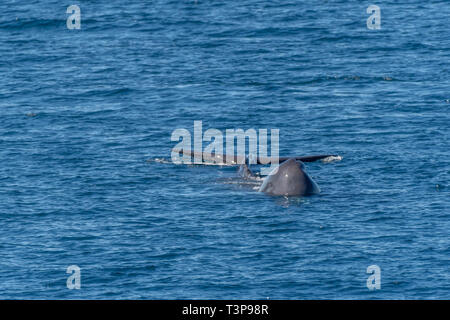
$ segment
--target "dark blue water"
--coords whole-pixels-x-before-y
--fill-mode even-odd
[[[66,29],[66,8],[71,4],[58,1],[1,1],[0,10],[0,298],[104,299],[108,298],[305,299],[450,298],[450,154],[449,150],[450,104],[450,4],[446,1],[242,1],[77,1],[81,9],[81,30]],[[322,189],[322,194],[302,199],[269,197],[237,182],[233,167],[176,165],[167,161],[175,144],[169,140],[173,129],[185,128],[192,132],[194,119],[203,121],[203,129],[280,128],[280,155],[335,153],[343,156],[343,161],[309,163],[306,168]],[[372,3],[381,7],[381,30],[368,30],[366,9]],[[374,264],[381,268],[381,289],[372,291],[366,287],[367,267]],[[76,264],[81,268],[81,290],[68,290],[66,267]]]

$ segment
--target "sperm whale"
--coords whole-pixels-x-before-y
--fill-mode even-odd
[[[272,170],[264,179],[259,191],[270,195],[279,196],[306,196],[320,193],[320,189],[316,182],[310,177],[306,171],[304,162],[312,162],[328,158],[335,157],[342,159],[338,155],[324,154],[322,155],[303,156],[293,157],[281,157],[277,158],[279,165]],[[238,174],[245,179],[249,179],[256,176],[249,168],[249,161],[248,157],[238,155],[234,156],[219,154],[212,154],[200,153],[189,151],[180,150],[179,152],[198,159],[199,158],[208,161],[221,164],[226,164],[239,165]],[[274,159],[268,158],[264,158],[258,157],[253,164],[267,164]]]

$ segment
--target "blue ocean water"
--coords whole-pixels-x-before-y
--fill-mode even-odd
[[[0,299],[359,299],[450,299],[450,190],[449,116],[450,104],[450,4],[446,1],[255,1],[158,0],[154,1],[76,1],[81,9],[81,30],[66,29],[68,3],[57,1],[1,1],[0,10]],[[194,120],[202,120],[204,129],[280,128],[280,155],[340,154],[343,161],[307,163],[307,169],[322,189],[321,195],[304,198],[270,197],[238,183],[234,167],[176,165],[168,161],[175,143],[170,140],[172,131],[182,127],[192,132]],[[381,8],[381,30],[368,30],[366,8],[373,3]],[[81,290],[68,290],[66,268],[72,264],[81,267]],[[366,268],[377,264],[381,270],[381,290],[368,290]]]

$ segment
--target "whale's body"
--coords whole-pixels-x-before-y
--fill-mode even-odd
[[[270,158],[271,157],[257,157],[253,164],[264,164],[273,163],[273,159],[279,164],[264,180],[258,191],[271,195],[280,196],[306,196],[320,193],[320,188],[306,172],[304,162],[312,162],[320,160],[327,162],[335,159],[340,160],[343,158],[334,154],[322,154],[320,155]],[[194,159],[200,159],[200,164],[204,161],[221,165],[225,164],[232,165],[239,165],[239,174],[242,178],[247,179],[256,178],[247,165],[250,159],[242,155],[231,155],[211,153],[204,153],[181,149],[175,149],[174,154],[181,153],[189,157],[194,157]]]
[[[281,164],[270,173],[265,179],[259,190],[261,192],[277,196],[305,196],[320,193],[320,189],[318,186],[306,172],[304,164],[300,161],[296,161],[293,157]]]

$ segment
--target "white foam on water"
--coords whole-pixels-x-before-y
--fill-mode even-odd
[[[328,157],[327,157],[321,160],[324,163],[328,163],[338,161],[340,161],[344,158],[341,156],[330,156]]]
[[[152,159],[148,159],[147,162],[154,162],[158,163],[169,164],[173,162],[164,158],[150,158]]]

